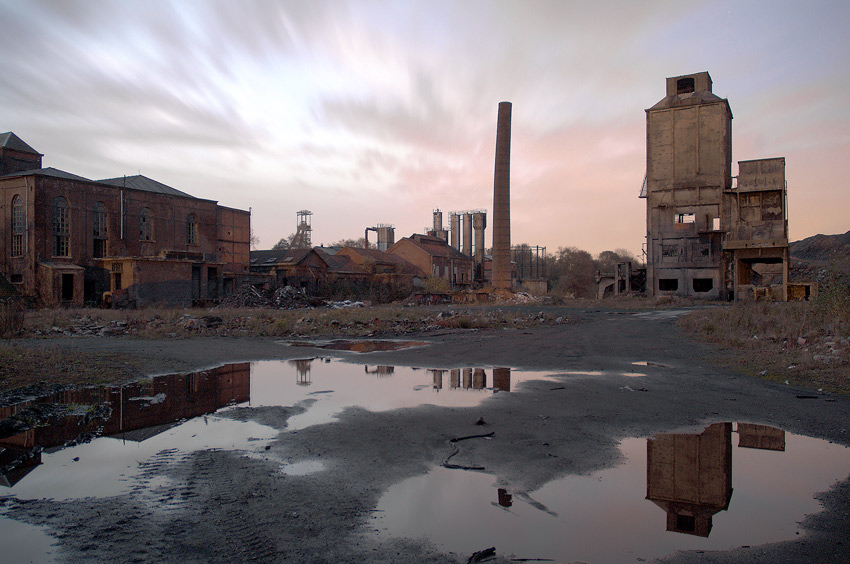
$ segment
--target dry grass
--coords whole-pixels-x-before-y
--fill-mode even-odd
[[[716,344],[729,353],[718,359],[722,364],[740,369],[747,373],[783,383],[840,393],[850,393],[850,311],[840,306],[841,301],[829,298],[815,302],[769,303],[737,303],[731,306],[700,310],[682,318],[680,323],[683,328],[698,337]]]

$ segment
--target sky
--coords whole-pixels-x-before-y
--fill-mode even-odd
[[[96,180],[139,173],[195,196],[252,212],[252,228],[262,250],[295,231],[298,210],[312,210],[312,240],[315,245],[362,237],[367,226],[394,224],[397,240],[430,227],[433,210],[452,211],[487,210],[487,247],[491,240],[496,122],[499,101],[512,102],[511,193],[511,241],[548,248],[575,247],[595,253],[624,248],[639,257],[645,237],[645,201],[638,197],[645,170],[645,110],[665,96],[665,77],[709,71],[716,95],[728,99],[733,113],[733,176],[739,160],[786,156],[790,239],[850,231],[850,1],[534,1],[425,0],[241,1],[0,0],[0,132],[12,131],[45,156],[42,164]]]

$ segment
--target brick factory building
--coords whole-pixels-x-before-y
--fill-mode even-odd
[[[249,267],[250,212],[221,206],[215,201],[195,197],[141,175],[95,181],[52,168],[42,168],[42,155],[9,131],[0,136],[0,273],[19,293],[45,306],[100,304],[104,301],[130,306],[161,305],[186,305],[219,299],[233,292]]]

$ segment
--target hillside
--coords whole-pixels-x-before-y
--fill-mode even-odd
[[[831,269],[835,268],[845,282],[850,281],[850,230],[846,233],[834,235],[824,235],[820,234],[790,243],[791,266],[790,281],[809,281],[822,282],[828,277]]]

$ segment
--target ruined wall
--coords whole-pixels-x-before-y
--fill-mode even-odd
[[[723,193],[731,184],[731,112],[727,101],[712,94],[708,72],[667,79],[667,96],[647,111],[647,286],[650,293],[656,295],[667,293],[708,298],[720,298],[723,288],[722,225]],[[692,83],[693,89],[678,89],[679,82]]]

